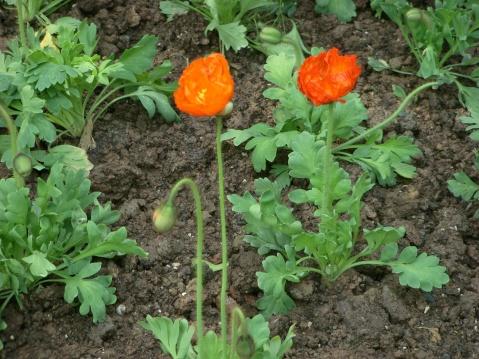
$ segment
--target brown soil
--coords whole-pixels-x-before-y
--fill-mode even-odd
[[[366,198],[365,225],[370,228],[380,224],[406,226],[408,234],[404,244],[410,243],[439,256],[448,268],[452,280],[445,288],[429,294],[401,287],[395,276],[384,270],[370,269],[349,272],[331,286],[325,286],[315,275],[292,290],[299,306],[288,315],[273,318],[270,323],[273,333],[284,335],[289,325],[297,323],[295,345],[287,358],[479,358],[479,260],[478,223],[472,217],[474,210],[448,193],[446,181],[457,171],[464,169],[472,174],[473,146],[458,119],[463,112],[452,87],[422,94],[389,132],[414,135],[425,155],[417,161],[418,175],[413,181],[403,181],[393,188],[375,187]],[[107,322],[94,326],[89,317],[80,317],[76,308],[64,303],[60,287],[41,288],[25,299],[25,308],[22,312],[13,304],[7,308],[6,317],[9,327],[1,336],[6,345],[1,358],[165,358],[155,340],[137,325],[147,314],[194,318],[194,298],[191,263],[195,247],[194,238],[195,228],[190,197],[183,193],[178,200],[179,218],[177,227],[170,235],[158,236],[150,227],[150,212],[167,194],[170,187],[179,178],[189,176],[197,180],[203,192],[207,230],[207,258],[218,263],[219,237],[214,152],[213,122],[183,117],[181,124],[167,125],[158,118],[150,121],[137,103],[130,102],[119,105],[96,125],[94,135],[97,147],[89,153],[95,165],[92,175],[94,186],[123,213],[122,224],[127,226],[130,235],[150,253],[148,260],[130,257],[106,263],[117,287],[118,303],[109,308]],[[359,16],[351,24],[340,24],[332,17],[314,15],[311,1],[303,1],[296,18],[307,45],[333,46],[359,54],[365,70],[357,89],[370,112],[371,124],[377,123],[398,104],[390,85],[399,83],[408,91],[419,83],[416,79],[374,72],[366,68],[367,56],[374,56],[391,60],[397,65],[407,66],[413,62],[395,26],[388,21],[375,18],[365,0],[359,3]],[[160,36],[158,60],[171,59],[175,67],[175,78],[189,60],[218,48],[213,34],[204,38],[204,20],[192,14],[168,23],[158,9],[158,1],[134,0],[78,0],[68,14],[81,18],[85,17],[99,25],[102,35],[101,54],[122,51],[148,32]],[[261,121],[270,121],[273,104],[260,95],[266,84],[262,79],[264,56],[247,49],[238,54],[229,54],[237,87],[234,113],[226,123],[227,128],[244,128]],[[250,314],[256,313],[254,303],[260,294],[256,284],[255,272],[260,269],[261,258],[242,241],[242,220],[228,211],[231,264],[231,297]],[[225,144],[226,193],[242,193],[251,188],[255,173],[244,149]],[[219,319],[216,298],[218,291],[218,276],[207,273],[205,313],[207,324],[214,329]],[[12,18],[0,11],[0,37],[11,36]],[[127,309],[124,315],[117,314],[115,308],[121,304]]]

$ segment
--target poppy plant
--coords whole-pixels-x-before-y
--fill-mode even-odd
[[[337,101],[341,101],[341,98],[353,90],[361,73],[361,68],[357,63],[357,59],[356,55],[341,55],[337,48],[333,48],[327,51],[324,51],[315,56],[308,57],[299,69],[298,82],[298,86],[300,90],[313,104],[317,106],[330,103]]]
[[[222,112],[226,106],[232,99],[234,92],[234,82],[229,70],[229,66],[225,57],[219,53],[214,53],[207,56],[195,60],[190,63],[183,72],[179,80],[179,86],[174,95],[174,99],[177,107],[183,112],[195,117],[208,116],[215,116]]]
[[[179,80],[179,86],[174,95],[175,103],[179,110],[194,117],[211,116],[216,116],[216,150],[220,215],[222,260],[221,267],[221,290],[220,297],[221,339],[222,351],[226,356],[227,350],[227,323],[228,323],[226,302],[227,298],[228,278],[227,270],[228,266],[227,235],[224,182],[224,168],[221,141],[221,136],[223,128],[223,117],[231,112],[233,107],[231,100],[234,94],[234,82],[229,69],[229,65],[223,54],[215,53],[192,61],[184,70]],[[204,349],[202,345],[203,337],[202,305],[203,277],[203,226],[201,205],[199,191],[196,185],[191,179],[186,178],[177,182],[171,191],[166,205],[156,210],[153,216],[154,223],[157,230],[161,232],[171,228],[174,221],[174,200],[179,190],[188,186],[195,198],[196,216],[198,229],[196,265],[197,269],[197,334],[200,352]]]

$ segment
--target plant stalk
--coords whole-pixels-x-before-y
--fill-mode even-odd
[[[228,247],[226,221],[225,201],[224,180],[224,169],[221,137],[223,126],[223,118],[220,116],[216,116],[216,156],[217,162],[218,184],[220,214],[221,236],[221,250],[222,264],[221,281],[220,304],[221,331],[222,353],[224,359],[226,359],[227,349],[227,327],[228,323],[227,314],[227,305],[226,307],[228,284]]]
[[[323,223],[328,220],[332,218],[332,203],[331,176],[331,168],[333,159],[332,156],[332,147],[334,136],[334,131],[335,125],[332,113],[334,109],[334,103],[327,105],[328,107],[325,113],[328,117],[327,135],[326,142],[323,155],[323,174],[325,177],[323,184],[323,195],[322,199],[321,208],[322,213],[321,220]]]
[[[4,119],[6,125],[9,133],[10,139],[10,147],[12,154],[12,159],[14,159],[18,152],[17,145],[17,140],[18,134],[16,126],[13,120],[6,110],[6,106],[0,101],[0,117]],[[15,168],[13,168],[13,175],[15,179],[18,188],[25,186],[24,178],[17,172]]]
[[[24,12],[24,7],[23,0],[16,0],[17,16],[18,26],[21,45],[23,47],[27,46],[26,30]]]
[[[202,206],[201,195],[198,187],[192,179],[188,178],[183,178],[176,183],[171,190],[167,201],[167,205],[174,206],[174,201],[180,190],[185,186],[189,188],[194,198],[195,210],[195,215],[197,231],[196,270],[196,312],[197,340],[200,354],[202,348],[204,328],[203,321],[203,269],[204,231],[204,226]]]
[[[357,143],[366,138],[375,132],[384,128],[390,125],[412,101],[416,95],[429,88],[440,85],[440,82],[428,82],[418,87],[407,95],[399,106],[390,116],[380,123],[371,128],[357,136],[349,140],[342,144],[337,146],[333,149],[333,153],[335,153],[349,147],[350,146]]]

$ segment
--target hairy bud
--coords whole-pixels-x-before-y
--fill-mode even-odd
[[[173,205],[166,204],[159,207],[153,212],[152,219],[155,230],[160,233],[164,233],[169,231],[175,225],[176,219],[176,211]]]
[[[273,27],[264,27],[259,34],[259,39],[263,42],[269,43],[272,44],[278,44],[282,41],[283,35],[279,30]]]
[[[14,158],[13,161],[13,165],[16,172],[23,177],[29,176],[32,170],[32,162],[31,158],[27,155],[22,153],[18,153]]]

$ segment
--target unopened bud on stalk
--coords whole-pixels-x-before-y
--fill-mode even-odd
[[[254,355],[255,351],[255,344],[253,338],[250,337],[252,336],[247,335],[243,335],[238,338],[236,349],[239,358],[244,359],[248,359],[252,357]]]
[[[269,43],[272,44],[278,44],[282,41],[283,35],[279,30],[273,27],[264,27],[261,31],[259,35],[259,39],[263,42]]]
[[[233,102],[230,101],[225,107],[218,115],[219,116],[225,117],[230,115],[234,107]]]
[[[14,158],[13,161],[13,165],[15,170],[20,176],[24,177],[29,176],[32,170],[32,162],[31,158],[27,155],[22,153],[18,153]]]
[[[173,205],[166,204],[157,208],[153,213],[152,219],[154,226],[155,230],[160,233],[164,233],[169,231],[175,225],[176,219],[176,211]]]
[[[428,13],[424,10],[422,10],[417,8],[413,8],[406,12],[405,17],[408,23],[413,26],[422,23],[428,27],[429,29],[432,25],[432,21]]]

